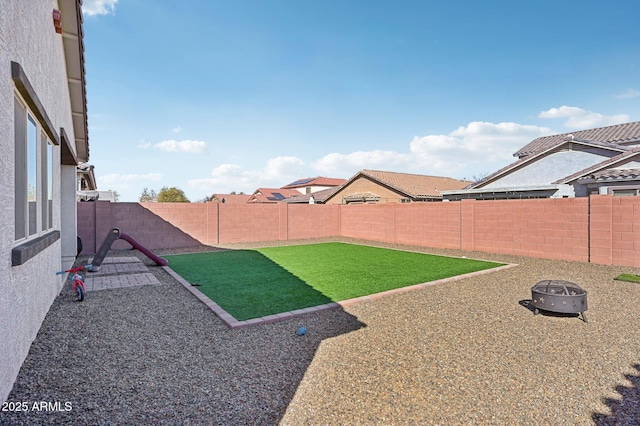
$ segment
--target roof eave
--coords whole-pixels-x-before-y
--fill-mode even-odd
[[[81,162],[87,162],[89,158],[88,119],[87,108],[83,30],[82,4],[82,0],[59,0],[59,6],[61,10],[63,31],[62,36],[67,72],[67,81],[69,90],[77,160]]]

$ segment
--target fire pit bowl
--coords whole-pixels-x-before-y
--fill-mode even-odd
[[[584,322],[588,322],[584,313],[587,309],[587,292],[572,282],[561,280],[544,280],[539,282],[531,288],[532,296],[532,304],[534,307],[534,315],[538,314],[540,310],[561,313],[576,313],[581,314]]]

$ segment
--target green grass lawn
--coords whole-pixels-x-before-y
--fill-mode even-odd
[[[636,283],[640,283],[640,276],[639,276],[635,274],[621,274],[615,278],[613,279],[617,280],[631,282]]]
[[[201,283],[199,290],[213,300],[238,320],[244,320],[353,298],[463,274],[503,266],[498,263],[417,253],[342,243],[323,243],[315,244],[264,248],[252,250],[238,250],[165,256],[171,268],[190,283]]]

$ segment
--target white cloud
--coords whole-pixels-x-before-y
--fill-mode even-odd
[[[445,135],[436,135],[416,136],[409,142],[409,153],[379,150],[354,152],[349,154],[331,153],[314,162],[313,166],[323,174],[339,177],[349,177],[363,169],[378,169],[394,171],[411,171],[422,174],[432,174],[450,176],[470,175],[479,171],[468,171],[470,167],[484,167],[492,170],[513,161],[512,154],[519,148],[534,139],[551,133],[550,128],[508,123],[472,122]]]
[[[628,89],[627,91],[621,94],[617,95],[615,95],[616,98],[621,99],[627,99],[636,98],[640,97],[640,91],[632,89]]]
[[[374,150],[372,151],[359,151],[347,154],[331,153],[325,156],[313,163],[313,167],[324,174],[339,177],[350,177],[358,171],[362,169],[377,169],[394,170],[394,168],[401,167],[412,161],[410,155],[391,151]]]
[[[488,122],[471,122],[466,126],[462,126],[447,135],[431,135],[420,137],[414,137],[410,144],[410,150],[413,155],[413,161],[420,167],[448,176],[459,173],[468,168],[485,164],[489,167],[499,164],[505,164],[513,160],[512,153],[535,138],[552,133],[550,128],[506,122],[496,124]]]
[[[83,2],[82,9],[83,13],[89,16],[102,15],[115,14],[115,7],[119,0],[86,0]]]
[[[143,140],[141,140],[138,145],[138,147],[142,149],[146,149],[151,147],[151,143]]]
[[[255,171],[244,171],[241,166],[233,164],[223,164],[213,169],[209,178],[192,179],[188,181],[188,185],[192,188],[203,190],[211,194],[216,193],[228,193],[233,191],[238,192],[252,193],[260,185],[259,173]]]
[[[252,192],[259,187],[280,187],[297,178],[318,175],[334,177],[349,178],[362,169],[373,169],[466,178],[493,172],[515,160],[512,154],[536,138],[556,133],[548,127],[505,122],[497,123],[476,121],[460,127],[446,134],[433,134],[415,137],[405,145],[406,149],[359,151],[348,153],[332,152],[308,164],[296,157],[277,157],[268,161],[264,167],[248,171],[239,165],[227,164],[218,166],[207,178],[190,180],[188,184],[213,194],[234,191]],[[619,120],[627,116],[606,117],[580,108],[564,106],[539,113],[541,118],[564,118],[568,121],[582,119],[584,124],[589,120]]]
[[[177,127],[172,129],[172,132],[175,133],[180,133],[181,129],[182,130],[181,126],[179,126]]]
[[[271,181],[283,178],[288,178],[294,176],[303,177],[299,174],[303,173],[304,162],[296,157],[278,157],[268,160],[267,165],[262,172],[262,176]],[[283,186],[284,184],[277,186]]]
[[[166,152],[177,152],[200,153],[206,151],[206,144],[204,141],[200,141],[184,140],[180,141],[172,140],[167,140],[154,144],[154,148],[159,149]]]
[[[188,185],[192,188],[203,190],[210,194],[217,193],[227,193],[232,191],[239,192],[251,193],[259,187],[272,187],[279,188],[298,178],[303,177],[304,162],[296,157],[276,157],[267,161],[266,166],[258,170],[245,170],[241,166],[233,164],[223,164],[213,169],[210,177],[197,179],[192,179],[188,181]]]
[[[558,119],[559,118],[568,118],[564,123],[564,127],[576,129],[587,129],[597,127],[619,124],[630,121],[629,115],[621,114],[610,116],[606,116],[599,113],[595,113],[581,108],[568,106],[562,106],[558,108],[552,108],[546,111],[539,112],[538,118]]]

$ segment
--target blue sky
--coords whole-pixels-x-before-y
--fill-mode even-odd
[[[94,164],[99,190],[117,190],[121,201],[137,201],[144,187],[158,191],[164,186],[181,188],[193,202],[215,193],[252,192],[259,187],[280,187],[299,178],[317,176],[348,178],[364,168],[471,179],[494,171],[513,161],[512,153],[536,137],[640,120],[640,33],[637,29],[640,4],[637,0],[561,0],[485,1],[268,0],[83,0],[90,148],[90,164]]]

